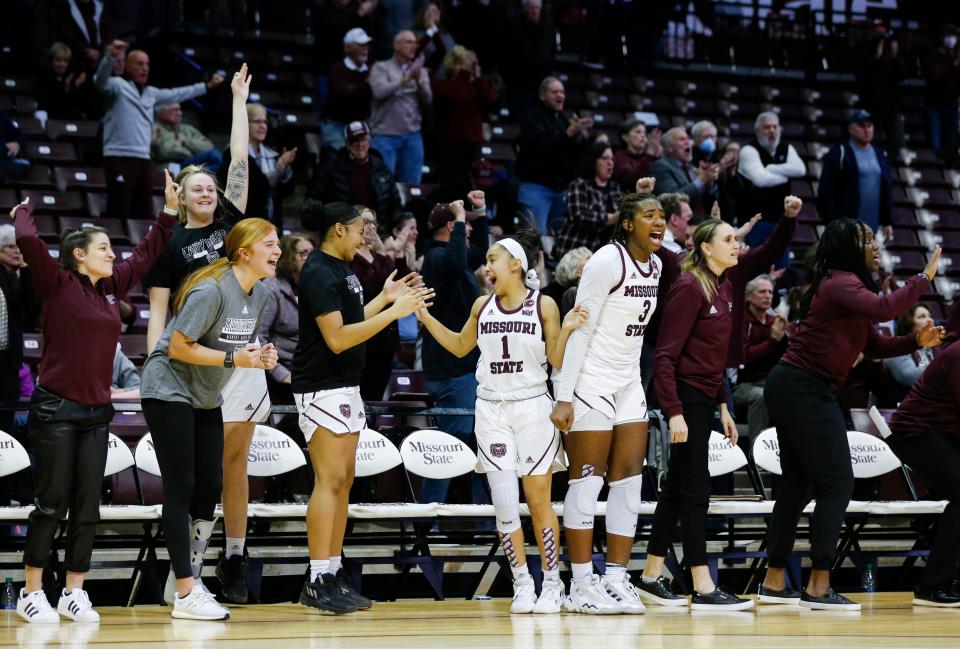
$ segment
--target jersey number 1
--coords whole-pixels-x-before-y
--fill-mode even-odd
[[[509,359],[510,357],[508,345],[508,336],[504,335],[501,339],[502,345],[502,359]]]

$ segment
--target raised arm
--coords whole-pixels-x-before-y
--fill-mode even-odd
[[[344,324],[340,310],[329,312],[316,316],[315,321],[328,347],[334,354],[338,354],[359,344],[364,342],[378,333],[392,322],[415,312],[419,309],[427,306],[424,296],[430,293],[430,288],[409,289],[388,308],[361,322],[350,324]]]
[[[162,336],[166,325],[169,307],[171,292],[170,288],[154,286],[149,288],[149,316],[147,330],[147,355],[151,353]]]
[[[252,79],[247,73],[247,66],[244,62],[239,71],[234,74],[231,84],[232,99],[232,122],[230,142],[229,146],[231,159],[228,169],[226,184],[224,190],[224,197],[232,203],[240,213],[245,213],[248,201],[249,185],[248,153],[249,149],[249,131],[246,105]]]
[[[10,215],[14,222],[17,244],[30,270],[36,295],[41,298],[51,295],[59,286],[64,277],[65,272],[60,267],[58,263],[49,253],[47,246],[38,235],[28,198],[11,210]]]
[[[446,350],[459,358],[463,358],[471,352],[477,344],[478,332],[478,319],[480,311],[484,305],[490,298],[489,296],[482,296],[476,299],[471,309],[470,315],[459,333],[450,330],[438,320],[425,308],[417,311],[417,317],[424,325],[434,339]]]

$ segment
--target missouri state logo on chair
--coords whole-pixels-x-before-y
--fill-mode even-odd
[[[708,446],[708,463],[709,473],[711,477],[726,475],[746,465],[747,461],[745,454],[738,446],[734,445],[724,436],[719,432],[711,431]]]
[[[274,476],[289,472],[306,464],[306,460],[302,449],[287,435],[281,431],[267,426],[256,425],[248,453],[248,475],[260,477]]]
[[[474,470],[477,459],[474,453],[467,444],[453,436],[439,430],[419,430],[408,435],[402,442],[400,452],[404,465],[408,471],[425,478],[442,479],[457,477]]]
[[[383,473],[401,464],[403,460],[399,451],[391,441],[379,432],[369,429],[363,429],[360,433],[356,454],[355,477],[367,477]]]

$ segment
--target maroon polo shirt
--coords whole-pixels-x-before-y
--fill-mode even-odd
[[[17,243],[31,271],[35,292],[42,302],[43,328],[43,353],[39,369],[39,382],[42,387],[60,396],[88,406],[99,406],[110,402],[113,364],[121,323],[118,302],[146,273],[163,250],[178,219],[161,211],[154,226],[128,259],[114,261],[113,276],[100,280],[95,286],[87,276],[61,268],[58,261],[50,255],[46,244],[39,238],[34,220],[28,206],[16,210],[15,225]]]

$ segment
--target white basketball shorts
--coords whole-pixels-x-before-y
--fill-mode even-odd
[[[223,421],[227,423],[244,422],[261,423],[267,420],[270,413],[271,403],[268,392],[265,371],[261,369],[247,368],[236,368],[221,394],[223,400],[222,409]]]
[[[349,387],[306,393],[294,393],[294,399],[299,415],[299,425],[308,444],[317,427],[322,427],[338,435],[356,433],[366,428],[366,422],[363,403],[358,386]]]
[[[570,431],[608,431],[617,425],[647,420],[647,405],[641,380],[639,375],[633,382],[615,394],[603,396],[586,394],[575,390],[573,399],[574,421]]]
[[[560,434],[549,419],[553,404],[549,396],[545,394],[539,397],[515,401],[494,401],[477,399],[475,409],[475,431],[478,449],[478,472],[513,470],[519,475],[541,475],[565,468],[563,450]]]

